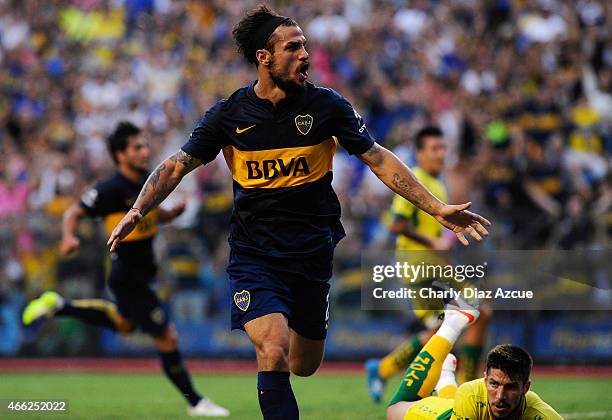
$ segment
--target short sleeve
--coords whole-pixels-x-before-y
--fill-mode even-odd
[[[399,217],[407,220],[411,220],[414,216],[414,212],[418,210],[413,204],[401,196],[396,194],[393,201],[391,208],[391,212],[394,217]]]
[[[455,395],[451,420],[478,420],[482,418],[479,414],[472,394],[464,391],[460,386]]]
[[[369,150],[374,145],[375,141],[368,132],[365,122],[361,116],[344,97],[334,91],[334,113],[333,118],[334,130],[334,134],[341,146],[347,150],[351,154],[362,154]]]
[[[208,110],[204,116],[199,122],[191,134],[189,139],[181,148],[184,152],[200,160],[205,164],[215,159],[221,149],[227,145],[226,137],[221,128],[222,109],[226,101],[223,100],[216,103],[212,108]]]
[[[563,420],[563,418],[549,405],[540,398],[539,395],[532,391],[529,391],[526,395],[527,409],[525,410],[524,417],[530,419],[555,420]]]
[[[79,205],[85,212],[88,216],[93,217],[98,217],[104,215],[104,210],[103,205],[106,201],[103,196],[105,195],[104,190],[100,185],[96,185],[85,192],[80,196]]]

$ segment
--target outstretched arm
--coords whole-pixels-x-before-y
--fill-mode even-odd
[[[180,150],[162,162],[151,174],[145,183],[137,199],[132,208],[124,217],[114,229],[107,243],[110,247],[110,252],[115,251],[120,241],[128,235],[145,215],[160,204],[176,187],[183,177],[202,163],[200,160],[186,153],[182,150]]]
[[[441,224],[454,232],[463,245],[469,245],[464,233],[468,233],[477,240],[482,240],[481,234],[485,236],[489,234],[483,225],[490,226],[490,222],[480,215],[467,211],[472,203],[467,203],[459,205],[449,205],[442,202],[438,199],[421,183],[407,166],[389,150],[375,143],[368,151],[358,156],[362,161],[367,164],[376,176],[392,190],[414,204],[415,206],[433,216]]]

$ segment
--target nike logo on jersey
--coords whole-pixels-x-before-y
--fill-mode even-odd
[[[251,125],[251,126],[241,129],[238,127],[236,127],[236,134],[240,134],[256,126],[257,125]]]

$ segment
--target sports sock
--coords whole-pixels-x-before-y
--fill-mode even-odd
[[[455,395],[457,388],[457,383],[455,378],[456,364],[456,359],[451,354],[451,360],[445,360],[441,372],[440,377],[435,387],[435,391],[436,391],[439,397],[452,399]]]
[[[258,372],[258,395],[260,407],[264,420],[295,420],[299,419],[299,412],[296,400],[292,390],[289,378],[289,372],[269,371]]]
[[[116,320],[119,315],[116,306],[111,302],[100,299],[77,299],[79,300],[66,301],[61,309],[56,312],[54,316],[67,316],[76,318],[86,323],[111,329],[116,331]]]
[[[421,347],[421,343],[418,335],[415,335],[401,344],[389,354],[382,359],[381,360],[379,366],[379,375],[384,379],[388,379],[397,373],[407,368],[410,363],[418,353],[418,352]]]
[[[165,374],[169,379],[183,395],[191,406],[195,406],[200,401],[202,397],[194,388],[189,374],[183,364],[181,356],[178,350],[168,352],[159,352],[159,354],[163,370]]]
[[[406,371],[401,384],[389,403],[391,405],[401,401],[417,401],[430,395],[438,381],[442,367],[442,363],[452,348],[452,343],[445,338],[436,333],[428,342],[414,359]]]
[[[443,322],[436,334],[437,335],[445,338],[446,340],[454,345],[458,338],[465,329],[470,321],[477,317],[477,311],[476,316],[471,313],[475,311],[446,310],[445,313]]]
[[[480,367],[481,359],[483,352],[483,345],[477,345],[465,344],[461,347],[460,360],[459,366],[460,364],[461,369],[459,373],[460,382],[463,383],[479,378],[481,376]]]
[[[389,403],[389,406],[401,401],[417,401],[430,395],[439,379],[444,361],[456,341],[468,324],[469,315],[462,314],[458,311],[445,311],[445,318],[440,328],[436,333],[427,343],[411,363],[405,373],[401,384]]]

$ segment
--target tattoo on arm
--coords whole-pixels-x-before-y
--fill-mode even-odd
[[[136,202],[144,201],[142,204],[141,213],[145,215],[160,204],[164,200],[174,187],[168,188],[167,181],[169,177],[166,173],[161,182],[160,181],[163,172],[167,171],[167,167],[165,163],[161,163],[148,178],[139,195]]]
[[[384,157],[382,151],[382,147],[376,143],[374,143],[371,148],[360,156],[359,158],[369,165],[375,165],[373,166],[379,165],[382,161]]]
[[[202,161],[186,153],[182,150],[180,150],[169,158],[171,161],[181,163],[186,169],[187,167],[187,172],[191,171],[191,170],[200,165]]]
[[[166,166],[164,163],[163,163],[158,166],[150,176],[148,182],[147,181],[147,186],[154,189],[157,185],[158,184],[161,173],[161,172],[165,170]]]
[[[184,175],[191,171],[202,163],[200,160],[188,154],[180,150],[158,166],[148,178],[139,195],[136,201],[142,206],[141,210],[143,215],[155,208],[174,190]],[[177,164],[181,165],[177,168]]]
[[[435,214],[441,203],[416,177],[407,166],[402,163],[394,154],[375,142],[372,147],[360,157],[386,185],[424,211],[430,214]]]
[[[392,177],[392,182],[399,194],[405,197],[410,197],[409,201],[413,202],[418,207],[431,214],[436,210],[435,203],[432,203],[430,195],[427,194],[424,186],[420,185],[420,181],[413,175],[413,179],[408,179],[395,172]]]

